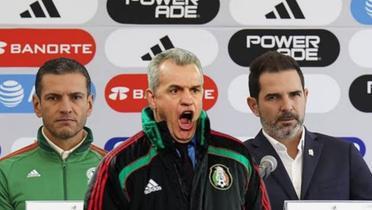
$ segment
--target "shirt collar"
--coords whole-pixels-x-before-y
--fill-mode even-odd
[[[51,147],[52,148],[60,155],[63,160],[66,160],[69,155],[81,145],[82,145],[87,136],[87,132],[85,130],[84,132],[84,136],[82,140],[74,147],[69,150],[66,151],[61,148],[55,144],[45,135],[44,130],[44,126],[41,131],[42,131],[42,135],[43,135],[47,142]]]

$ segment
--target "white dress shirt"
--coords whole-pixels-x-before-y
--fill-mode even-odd
[[[263,134],[268,140],[275,150],[280,158],[283,164],[292,183],[298,197],[299,198],[301,197],[301,193],[302,173],[303,157],[304,141],[305,141],[304,137],[305,131],[304,127],[302,127],[302,132],[301,136],[300,141],[297,147],[298,151],[297,155],[294,159],[292,158],[288,155],[286,146],[273,138],[270,136],[263,130]]]

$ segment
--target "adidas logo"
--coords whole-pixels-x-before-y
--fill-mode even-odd
[[[164,37],[160,39],[160,41],[165,51],[169,49],[174,48],[174,46],[172,42],[171,41],[168,36],[164,36]],[[163,51],[160,46],[159,44],[152,47],[151,46],[151,51],[153,55],[154,56],[162,52]],[[150,53],[148,53],[144,55],[140,58],[144,61],[148,61],[152,59],[152,57]]]
[[[280,3],[276,5],[274,10],[266,14],[265,17],[268,19],[305,19],[304,15],[301,10],[296,0],[287,0],[284,2]]]
[[[36,1],[30,5],[30,8],[34,16],[34,17],[39,18],[46,18],[46,13],[48,13],[49,17],[54,18],[59,18],[61,17],[55,5],[52,0],[42,0],[42,4],[38,1]],[[32,18],[30,11],[30,10],[23,11],[20,15],[21,18]],[[44,6],[44,10],[43,8]]]
[[[38,177],[42,176],[36,171],[38,170],[34,169],[28,173],[27,178]]]
[[[153,180],[151,178],[146,186],[144,193],[147,194],[152,193],[150,192],[160,191],[162,189],[161,186],[160,186]]]

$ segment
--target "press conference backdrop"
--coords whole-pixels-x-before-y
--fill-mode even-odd
[[[193,52],[201,59],[205,74],[205,84],[204,107],[208,112],[213,128],[230,134],[242,140],[255,136],[260,128],[259,120],[249,110],[245,102],[248,95],[247,79],[250,61],[261,52],[274,49],[293,56],[301,65],[306,77],[305,84],[309,91],[305,124],[310,130],[327,133],[355,143],[370,167],[372,167],[372,131],[371,127],[372,95],[372,0],[204,0],[5,0],[0,2],[0,157],[33,141],[42,122],[33,113],[31,101],[35,76],[38,67],[47,59],[62,56],[74,58],[86,65],[93,79],[94,111],[86,124],[94,130],[95,143],[109,150],[141,129],[140,111],[145,106],[144,91],[147,87],[146,76],[146,67],[150,59],[158,52],[175,47],[185,48]]]

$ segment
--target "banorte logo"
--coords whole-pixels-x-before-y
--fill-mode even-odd
[[[85,65],[91,61],[95,54],[96,50],[96,45],[92,36],[86,31],[78,29],[0,29],[0,67],[37,67],[42,65],[47,60],[59,57],[65,57],[74,59]]]
[[[143,108],[148,105],[147,101],[145,98],[145,91],[148,87],[147,82],[147,74],[122,74],[114,77],[109,81],[105,88],[105,98],[108,105],[114,110],[118,112],[141,112]],[[217,87],[215,83],[212,79],[207,76],[204,76],[204,86],[203,109],[206,110],[212,108],[216,102],[218,97],[218,91]]]
[[[273,30],[269,29],[265,30],[246,29],[236,32],[230,39],[228,47],[229,55],[236,64],[243,66],[248,66],[253,59],[258,56],[269,50],[275,50],[286,55],[293,57],[300,65],[300,66],[311,67],[327,66],[333,63],[338,57],[340,50],[340,45],[338,40],[334,34],[326,30],[315,30],[317,29],[309,30],[289,30],[283,29]]]
[[[143,0],[107,0],[107,9],[111,18],[117,22],[131,24],[203,24],[209,22],[217,15],[220,4],[219,0]]]

